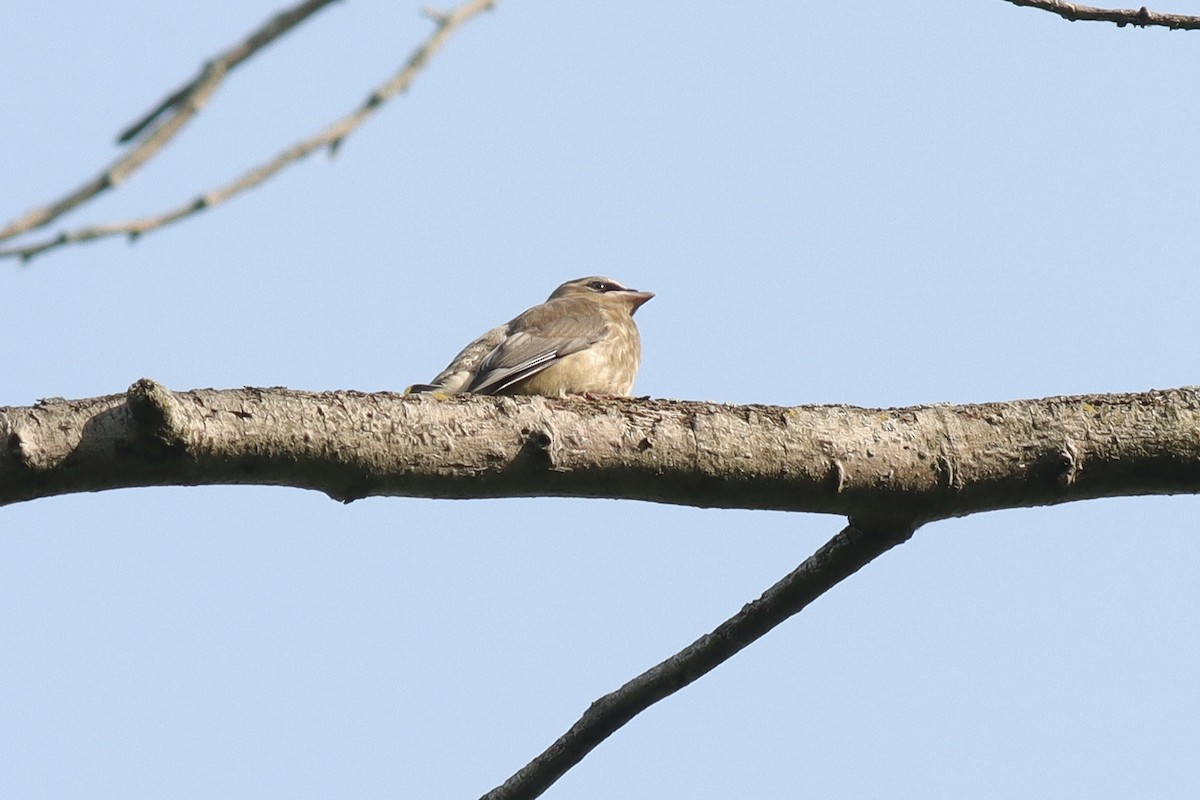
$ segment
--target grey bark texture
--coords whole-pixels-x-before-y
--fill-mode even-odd
[[[289,486],[321,491],[342,502],[368,496],[471,497],[559,496],[620,498],[705,507],[769,509],[834,513],[869,522],[914,524],[987,510],[1058,503],[1088,498],[1200,492],[1200,389],[1188,388],[1132,394],[1065,397],[972,405],[937,405],[871,410],[848,406],[738,406],[676,400],[396,395],[345,391],[314,393],[278,388],[174,392],[143,378],[122,395],[77,400],[49,399],[28,407],[0,407],[0,505],[67,493],[140,486],[239,484]]]

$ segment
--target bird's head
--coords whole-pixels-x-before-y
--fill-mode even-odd
[[[567,297],[592,297],[600,302],[617,304],[628,308],[628,312],[631,316],[640,306],[654,297],[654,293],[631,289],[609,278],[601,276],[588,276],[563,283],[550,296],[549,301]]]

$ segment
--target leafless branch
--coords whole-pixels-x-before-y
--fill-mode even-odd
[[[146,233],[220,204],[237,194],[259,185],[286,167],[301,160],[317,150],[328,147],[331,153],[335,152],[345,138],[389,100],[407,89],[428,61],[436,54],[455,31],[474,16],[493,7],[498,0],[470,0],[451,11],[438,14],[425,12],[435,22],[435,29],[428,39],[417,48],[400,71],[388,81],[376,88],[358,108],[312,136],[297,143],[263,164],[249,171],[227,184],[205,193],[182,205],[157,215],[65,231],[54,237],[27,245],[0,249],[0,257],[17,258],[24,262],[50,250],[69,244],[116,236],[125,236],[133,240]]]
[[[1095,498],[1151,494],[1200,493],[1200,390],[1192,388],[1124,395],[1096,395],[956,406],[938,405],[881,410],[842,406],[734,406],[674,400],[456,396],[449,397],[260,389],[171,391],[144,379],[122,395],[0,409],[0,505],[61,494],[148,485],[255,484],[316,489],[344,502],[366,496],[464,497],[560,496],[634,499],[691,506],[805,511],[922,522],[1004,508],[1027,507]]]
[[[647,708],[699,679],[810,604],[815,599],[883,553],[910,538],[914,529],[902,523],[868,528],[852,522],[793,571],[708,634],[625,684],[619,689],[596,700],[564,735],[500,786],[485,794],[482,800],[527,800],[537,797],[613,733]]]
[[[137,137],[167,111],[176,112],[206,79],[206,75],[216,64],[223,72],[228,73],[266,46],[335,0],[306,0],[293,7],[280,12],[242,41],[207,64],[196,77],[169,95],[157,106],[131,125],[118,136],[118,143],[125,143]]]
[[[1144,5],[1138,9],[1107,9],[1056,0],[1005,0],[1015,5],[1034,8],[1056,14],[1070,21],[1101,21],[1112,22],[1121,27],[1128,25],[1143,27],[1150,26],[1192,30],[1200,28],[1200,16],[1174,14],[1150,11]]]
[[[884,410],[837,406],[740,406],[652,399],[443,396],[257,389],[174,391],[142,379],[122,395],[0,408],[0,505],[74,492],[157,485],[255,484],[316,489],[344,502],[367,496],[474,497],[556,496],[620,498],[708,507],[772,509],[845,514],[852,523],[786,578],[711,633],[595,703],[558,741],[487,796],[491,800],[535,797],[635,715],[713,669],[928,521],[1003,508],[1026,507],[1103,497],[1200,492],[1200,390],[1195,387],[1135,394],[1064,397],[959,406],[937,405]]]
[[[124,145],[157,122],[150,133],[140,143],[94,178],[58,200],[30,211],[8,224],[0,233],[0,242],[46,225],[62,215],[121,183],[161,150],[207,102],[228,73],[270,43],[334,0],[307,0],[294,7],[279,13],[241,42],[208,62],[195,78],[171,94],[152,110],[119,135],[118,142]],[[84,239],[59,236],[55,239],[56,245]]]

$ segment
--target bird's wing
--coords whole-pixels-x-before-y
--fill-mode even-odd
[[[464,391],[485,394],[497,394],[516,383],[549,367],[567,356],[585,349],[603,339],[609,329],[605,318],[593,304],[581,298],[561,298],[531,309],[509,323],[507,336],[483,360],[473,379]]]
[[[416,384],[407,388],[406,393],[438,391],[453,394],[463,391],[475,376],[477,370],[485,357],[504,341],[509,331],[508,324],[499,326],[488,331],[469,344],[452,360],[448,366],[427,384]]]

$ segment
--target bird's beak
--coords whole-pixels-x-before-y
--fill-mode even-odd
[[[632,307],[630,311],[635,310],[655,296],[653,292],[629,290],[623,293],[626,298],[630,301]]]

